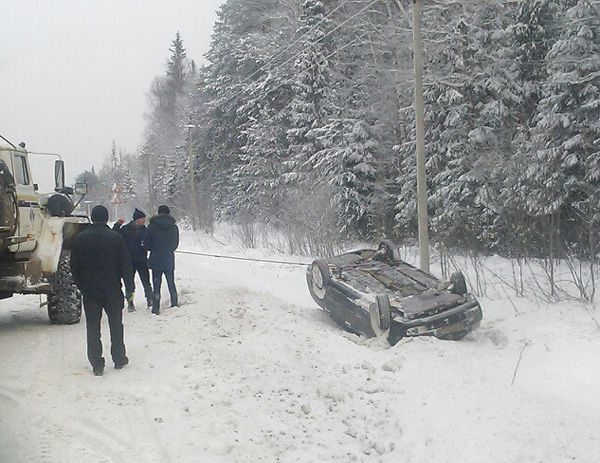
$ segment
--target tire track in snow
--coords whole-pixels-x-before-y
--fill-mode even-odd
[[[18,400],[14,398],[13,393],[7,388],[0,384],[0,403],[4,405],[9,406],[13,408],[18,408],[19,404]]]
[[[19,423],[24,432],[28,430],[29,434],[28,441],[37,443],[37,450],[33,443],[35,454],[39,454],[40,461],[54,462],[62,460],[62,450],[53,445],[53,437],[64,434],[78,437],[80,447],[85,448],[87,443],[94,450],[100,450],[102,456],[107,456],[111,460],[99,460],[114,463],[126,463],[132,460],[123,458],[123,454],[127,453],[128,444],[113,433],[107,430],[103,426],[88,419],[77,417],[59,419],[50,409],[42,409],[34,404],[35,414],[31,410],[31,404],[26,396],[12,394],[11,389],[0,385],[0,400],[10,405],[12,409],[9,413],[16,414],[14,422]],[[36,434],[31,434],[31,430],[37,430]]]
[[[127,422],[128,428],[134,443],[134,447],[139,454],[144,455],[143,462],[169,463],[172,461],[166,447],[163,443],[159,433],[151,418],[146,405],[146,399],[142,397],[138,397],[128,393],[123,394],[129,399],[129,403],[124,404],[123,411]]]

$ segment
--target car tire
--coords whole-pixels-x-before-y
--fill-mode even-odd
[[[452,283],[452,288],[451,292],[458,295],[463,295],[467,293],[467,287],[465,278],[462,272],[456,272],[451,275],[450,279],[451,285]]]
[[[388,337],[388,341],[391,346],[395,345],[406,336],[406,328],[403,327],[396,323],[392,325],[390,329],[390,333]]]
[[[313,298],[318,301],[324,301],[328,286],[331,281],[331,271],[326,261],[321,259],[317,259],[312,263],[307,272],[307,277],[309,289]]]
[[[79,323],[82,312],[82,298],[74,283],[70,268],[70,253],[67,251],[63,251],[60,258],[57,270],[51,280],[52,291],[48,296],[48,316],[52,324],[74,324]]]
[[[388,339],[391,325],[391,312],[389,299],[386,294],[381,294],[376,296],[376,301],[370,306],[369,311],[371,326],[371,328],[376,337]]]
[[[400,253],[398,246],[392,241],[388,239],[384,239],[386,240],[381,241],[379,245],[379,250],[385,251],[385,255],[388,260],[393,263],[401,260]]]

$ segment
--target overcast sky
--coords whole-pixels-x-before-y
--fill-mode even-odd
[[[60,152],[67,164],[67,175],[71,178],[94,164],[98,170],[113,141],[131,151],[135,150],[141,141],[147,109],[147,95],[153,78],[164,72],[170,44],[179,29],[190,57],[200,65],[208,48],[217,10],[224,0],[0,0],[0,133],[15,143],[26,141],[29,150]],[[41,183],[40,175],[34,167],[37,181]]]

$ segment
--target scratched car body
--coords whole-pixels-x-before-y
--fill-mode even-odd
[[[328,312],[334,321],[348,331],[368,337],[385,337],[392,345],[404,337],[431,336],[446,340],[458,340],[479,326],[482,319],[482,309],[474,296],[468,293],[464,277],[459,273],[453,274],[449,282],[443,282],[432,275],[422,271],[402,260],[397,246],[387,239],[381,243],[378,249],[360,249],[326,259],[315,260],[307,270],[306,278],[311,295],[318,305]]]

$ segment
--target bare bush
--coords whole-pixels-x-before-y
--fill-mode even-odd
[[[257,246],[259,234],[259,226],[254,220],[254,219],[247,215],[237,215],[233,224],[233,234],[245,248],[256,248]]]
[[[286,208],[283,212],[279,227],[287,239],[290,253],[295,254],[319,256],[329,256],[333,255],[342,248],[344,239],[341,234],[338,220],[337,209],[332,202],[333,192],[327,186],[321,186],[309,191],[296,191],[288,197]]]

